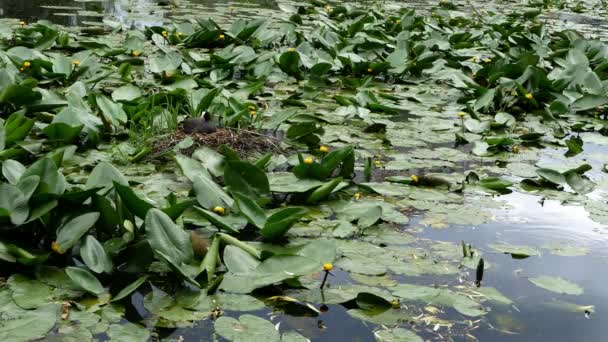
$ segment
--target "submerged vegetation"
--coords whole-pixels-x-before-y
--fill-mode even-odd
[[[252,312],[268,307],[297,316],[322,317],[332,305],[341,305],[351,317],[368,322],[378,341],[417,341],[472,336],[482,324],[504,334],[519,333],[516,323],[490,313],[506,308],[517,316],[517,303],[483,280],[494,266],[483,253],[505,253],[517,260],[541,256],[540,248],[493,242],[489,248],[418,238],[411,222],[440,229],[452,225],[478,226],[490,221],[503,204],[493,198],[516,191],[584,206],[598,223],[608,223],[608,210],[601,177],[607,158],[583,153],[585,144],[606,144],[608,109],[608,45],[571,30],[553,30],[541,16],[545,2],[506,12],[481,12],[472,5],[442,1],[428,13],[418,13],[404,5],[353,5],[316,1],[279,5],[279,18],[235,19],[227,24],[200,17],[137,30],[112,22],[111,32],[60,27],[45,21],[30,23],[14,19],[0,20],[0,341],[19,341],[39,339],[76,340],[102,339],[139,341],[207,319],[216,334],[227,340],[307,341],[316,333],[276,327],[265,318],[248,314],[225,316],[223,312]],[[573,296],[584,294],[584,288],[555,274],[529,276],[529,282],[546,291]],[[558,256],[581,256],[589,252],[582,246],[547,245],[542,250]],[[553,307],[591,315],[594,305],[576,305],[568,300],[548,303]]]

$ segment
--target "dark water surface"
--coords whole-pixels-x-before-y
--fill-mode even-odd
[[[484,259],[493,265],[484,275],[484,286],[495,287],[517,303],[515,307],[495,307],[488,313],[488,320],[492,325],[485,323],[471,333],[481,341],[512,341],[597,342],[608,341],[608,228],[589,219],[587,212],[581,206],[565,206],[556,201],[546,201],[541,204],[541,197],[516,193],[499,197],[510,205],[512,209],[496,211],[496,221],[475,227],[453,226],[446,229],[423,228],[418,235],[425,238],[459,243],[463,240],[484,251]],[[208,0],[174,1],[132,0],[100,1],[46,0],[0,0],[0,17],[17,18],[30,21],[45,19],[66,26],[97,25],[105,19],[133,26],[155,25],[193,10],[192,14],[210,15],[219,9],[225,12],[226,6],[233,6],[239,11],[255,13],[257,8],[277,8],[276,2],[269,0],[229,2]],[[281,329],[296,330],[315,341],[374,341],[373,324],[360,321],[350,316],[342,306],[331,305],[328,312],[316,317],[297,317],[273,312],[270,308],[253,313],[268,318],[274,315],[273,323],[281,322]],[[590,253],[581,257],[557,256],[544,252],[542,256],[514,260],[510,255],[493,252],[487,245],[495,242],[504,242],[515,245],[540,246],[557,242],[590,248]],[[534,286],[527,278],[539,275],[560,276],[580,285],[586,290],[582,296],[558,295]],[[157,331],[161,337],[176,339],[181,335],[185,341],[204,341],[212,339],[212,321],[204,320],[187,329]],[[582,305],[595,305],[595,313],[587,315],[583,312],[570,312],[549,307],[544,304],[556,300],[566,301]],[[404,230],[420,227],[414,217]],[[607,148],[599,146],[594,153],[607,154]],[[139,308],[142,296],[134,296],[134,304]],[[460,341],[471,340],[465,336],[453,337]],[[413,278],[403,278],[403,282],[418,281]],[[499,328],[508,329],[511,333],[499,332]],[[593,21],[596,30],[601,29],[601,25]],[[416,6],[424,6],[425,2],[417,2]],[[232,317],[239,313],[226,312]]]

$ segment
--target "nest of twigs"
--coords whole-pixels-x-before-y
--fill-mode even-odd
[[[241,129],[225,128],[218,128],[215,132],[209,133],[185,133],[181,129],[171,134],[162,136],[153,143],[152,159],[178,148],[181,154],[189,156],[199,147],[206,146],[217,150],[222,145],[226,145],[237,152],[242,156],[246,157],[250,157],[269,152],[283,154],[288,152],[289,148],[279,139],[259,132]],[[181,149],[176,145],[190,137],[195,142],[192,146]]]

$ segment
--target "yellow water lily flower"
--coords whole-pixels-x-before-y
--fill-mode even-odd
[[[136,57],[140,56],[141,52],[136,50],[133,50],[132,52],[132,56]]]
[[[333,264],[331,263],[324,263],[323,266],[323,270],[327,272],[331,271],[333,268]]]
[[[218,37],[219,40],[224,40],[225,39],[225,35],[224,34],[220,34]]]
[[[359,200],[360,199],[364,196],[363,195],[361,192],[356,192],[358,193],[355,193],[353,197],[354,197],[355,200]]]
[[[225,208],[220,206],[216,206],[213,208],[213,212],[217,213],[215,214],[224,215],[225,213]]]
[[[329,152],[329,148],[326,146],[322,145],[319,147],[319,151],[323,153],[325,153]]]
[[[314,159],[312,157],[308,157],[304,159],[304,163],[307,164],[312,164],[314,163]]]
[[[375,164],[373,165],[377,167],[382,166],[382,161],[378,160],[376,160],[372,163]]]
[[[368,73],[372,73],[374,71],[373,68],[369,68],[367,69]]]
[[[24,21],[20,21],[19,24],[21,26],[25,26],[26,24],[26,22]]]
[[[483,60],[485,64],[486,63],[489,63],[493,60],[489,58],[487,58]]]
[[[400,19],[396,19],[395,22],[396,24],[400,24],[401,22],[401,20]]]
[[[168,36],[168,32],[166,31],[162,31],[161,33],[163,37],[167,37]]]
[[[73,65],[78,66],[80,65],[80,61],[78,60],[73,60],[72,63]]]
[[[464,118],[467,114],[466,112],[460,111],[459,113],[458,111],[458,115],[460,118]]]
[[[255,117],[257,115],[257,111],[253,110],[251,110],[250,113],[251,116]]]
[[[533,95],[532,93],[528,93],[526,94],[525,95],[526,99],[530,100],[533,99]]]
[[[411,180],[415,183],[417,183],[419,180],[418,176],[416,175],[411,175]]]
[[[27,61],[26,60],[23,64],[24,69],[25,68],[27,68],[31,67],[31,62]]]

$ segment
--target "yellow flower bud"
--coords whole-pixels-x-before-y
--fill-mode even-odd
[[[331,271],[333,268],[333,264],[331,263],[324,263],[323,266],[323,270],[327,272]]]
[[[19,24],[21,26],[25,26],[26,24],[26,22],[24,21],[20,21]]]
[[[360,199],[364,196],[363,195],[361,192],[356,192],[358,193],[355,193],[353,197],[354,197],[355,200],[359,200]]]
[[[493,60],[489,58],[487,58],[483,60],[485,64],[486,63],[489,63]]]
[[[322,145],[319,147],[319,151],[323,153],[325,153],[329,152],[329,148],[326,146]]]
[[[25,69],[22,67],[20,67],[19,70],[21,72],[23,72]]]
[[[467,114],[466,112],[460,111],[459,113],[458,111],[458,115],[460,118],[464,118]]]
[[[217,206],[213,208],[213,212],[217,213],[215,214],[224,215],[225,213],[225,208],[224,208],[220,206]]]
[[[530,100],[533,99],[533,95],[532,93],[528,93],[524,95],[526,96],[525,97]]]
[[[401,20],[400,19],[396,19],[395,22],[396,24],[400,24]]]
[[[224,34],[220,34],[218,37],[219,40],[224,40],[225,39],[225,35]]]
[[[141,52],[136,50],[133,50],[132,52],[132,56],[136,57],[140,56]]]
[[[417,183],[419,180],[418,176],[416,175],[411,175],[411,180],[415,183]]]
[[[294,52],[297,50],[295,48],[291,47],[289,49],[288,47],[288,52]]]
[[[72,63],[73,65],[78,66],[80,65],[80,61],[78,60],[73,60]]]
[[[168,32],[166,31],[162,31],[162,33],[161,33],[163,37],[167,37],[168,36]]]
[[[51,245],[51,249],[57,253],[60,254],[64,254],[65,252],[56,241],[53,241]]]
[[[377,167],[382,166],[382,161],[378,160],[376,160],[372,163],[375,164],[373,165]]]
[[[373,68],[369,68],[367,69],[368,73],[372,73],[374,71]]]
[[[314,163],[314,159],[312,157],[308,157],[304,159],[304,163],[307,164],[312,164]]]
[[[31,62],[27,61],[26,60],[23,64],[23,67],[26,68],[31,67]]]
[[[251,110],[250,113],[250,115],[255,117],[257,114],[258,113],[254,110]]]

